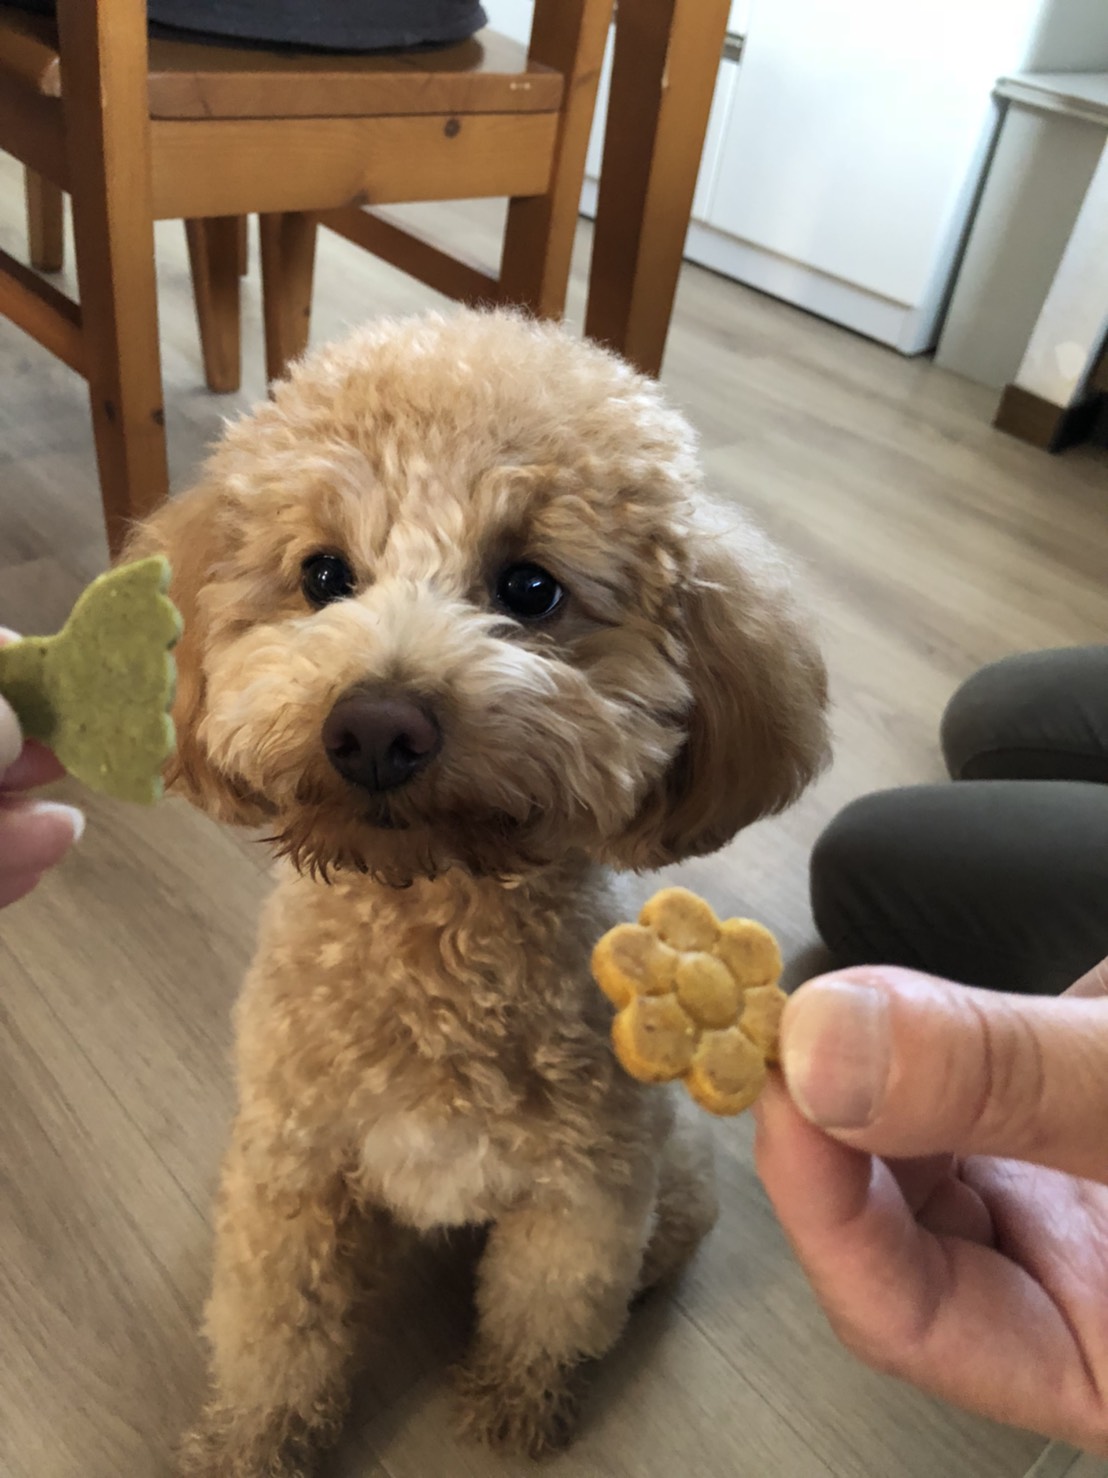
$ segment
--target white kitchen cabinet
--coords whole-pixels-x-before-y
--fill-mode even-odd
[[[697,185],[693,200],[692,215],[694,220],[707,220],[712,202],[717,192],[727,135],[726,131],[733,104],[734,92],[738,76],[738,63],[725,60],[721,65],[715,87],[712,106],[709,116]]]
[[[732,0],[729,13],[728,28],[728,35],[744,37],[748,29],[751,9],[755,0]]]
[[[930,347],[996,123],[992,89],[1000,74],[1040,62],[1045,49],[1054,68],[1088,67],[1096,54],[1108,51],[1108,2],[1095,0],[928,0],[928,4],[856,0],[845,6],[824,0],[755,0],[708,201],[690,231],[687,255],[740,280],[913,353]]]
[[[609,32],[598,90],[595,110],[586,161],[586,177],[595,182],[599,177],[601,165],[605,125],[609,96],[614,44],[614,26]]]
[[[686,257],[912,354],[931,347],[992,143],[997,113],[991,92],[999,76],[1021,70],[1057,71],[1108,68],[1108,0],[772,0],[732,0],[728,33],[743,40],[741,58],[721,63],[693,206]],[[612,53],[610,42],[589,151],[582,208],[594,212]],[[483,0],[494,27],[525,41],[530,31],[532,0]]]
[[[1102,213],[1108,234],[1108,190],[1093,191],[1092,183],[1108,151],[1108,71],[1098,74],[1025,74],[998,82],[997,92],[1004,110],[997,141],[936,350],[936,364],[997,390],[1015,381],[1030,339],[1081,217]],[[1093,331],[1101,326],[1102,310],[1094,291],[1095,274],[1088,284]],[[1077,340],[1061,337],[1063,363],[1071,362]],[[1046,399],[1058,402],[1054,385]]]
[[[725,139],[725,134],[737,72],[736,64],[725,61],[720,65],[707,126],[699,173],[692,206],[693,220],[706,218],[717,182]],[[602,154],[604,129],[607,111],[612,46],[610,37],[597,100],[597,106],[586,164],[586,178],[582,196],[582,212],[587,216],[594,216]]]

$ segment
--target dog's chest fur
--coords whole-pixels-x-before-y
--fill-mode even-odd
[[[300,880],[287,882],[274,901],[239,1017],[240,1050],[249,1054],[254,1031],[269,1039],[265,1057],[281,1052],[294,1096],[288,1107],[303,1134],[342,1138],[355,1157],[350,1179],[367,1199],[388,1206],[399,1219],[420,1229],[485,1221],[546,1179],[593,1161],[613,1115],[635,1117],[630,1105],[615,1106],[630,1086],[614,1071],[607,1037],[608,1007],[588,975],[590,945],[615,918],[618,905],[594,869],[580,893],[558,876],[547,890],[533,882],[515,889],[464,878],[394,892],[356,879],[330,888]],[[316,1116],[330,1113],[341,1104],[338,1124]]]
[[[390,1207],[399,1219],[422,1230],[487,1220],[501,1207],[514,1201],[530,1180],[520,1162],[513,1162],[480,1123],[457,1115],[442,1117],[419,1109],[384,1112],[363,1139],[359,1182],[366,1195]]]

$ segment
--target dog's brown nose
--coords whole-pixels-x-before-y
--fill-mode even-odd
[[[322,741],[332,766],[344,779],[371,792],[381,793],[401,787],[430,764],[442,746],[441,728],[431,710],[415,699],[397,693],[385,694],[367,689],[349,692],[337,701],[323,724]]]

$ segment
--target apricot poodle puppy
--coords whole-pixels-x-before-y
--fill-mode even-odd
[[[654,385],[602,350],[510,313],[461,313],[374,324],[297,364],[269,402],[228,428],[197,487],[163,508],[134,536],[129,555],[165,551],[186,625],[180,655],[174,787],[216,819],[266,828],[286,861],[236,1013],[239,1108],[221,1178],[213,1286],[206,1314],[212,1396],[184,1449],[183,1472],[208,1478],[294,1478],[340,1425],[358,1329],[387,1270],[388,1228],[489,1227],[478,1275],[476,1337],[459,1379],[463,1427],[482,1439],[537,1455],[571,1436],[581,1364],[613,1347],[635,1294],[681,1267],[715,1218],[711,1159],[700,1122],[679,1120],[669,1090],[639,1086],[618,1069],[608,1043],[611,1009],[589,976],[590,948],[626,912],[614,876],[717,850],[743,826],[789,804],[825,756],[825,674],[779,557],[737,512],[708,502],[691,430]]]

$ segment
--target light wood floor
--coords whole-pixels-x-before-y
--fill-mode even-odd
[[[4,1478],[158,1478],[200,1391],[201,1357],[194,1329],[206,1281],[208,1203],[229,1113],[228,1014],[267,882],[265,856],[174,802],[149,813],[91,800],[89,833],[71,861],[30,900],[0,918],[0,1475]],[[807,565],[833,669],[838,757],[833,771],[790,816],[752,830],[722,856],[680,871],[722,910],[751,912],[779,930],[798,976],[814,942],[806,898],[806,855],[821,825],[847,799],[867,789],[938,776],[935,724],[952,687],[981,662],[1021,648],[1105,638],[1108,458],[1084,450],[1054,460],[990,430],[991,395],[691,268],[682,285],[665,380],[700,428],[715,485],[747,503]],[[724,1216],[676,1297],[645,1308],[601,1373],[581,1442],[547,1469],[562,1478],[908,1478],[1105,1477],[1103,1466],[954,1412],[861,1368],[831,1339],[779,1234],[752,1170],[748,1122],[721,1128]],[[0,324],[0,622],[26,630],[53,630],[104,558],[84,387],[16,331]],[[533,1471],[454,1443],[443,1371],[462,1327],[456,1283],[428,1270],[403,1304],[387,1356],[375,1367],[330,1478],[506,1478]],[[183,486],[223,418],[263,392],[256,279],[247,289],[247,392],[218,400],[202,388],[181,228],[169,224],[159,232],[167,400],[175,482]],[[331,237],[321,247],[316,328],[322,338],[367,315],[421,307],[432,296]],[[0,170],[0,246],[22,253],[18,175]],[[443,217],[477,246],[489,240],[489,212],[467,207]]]

